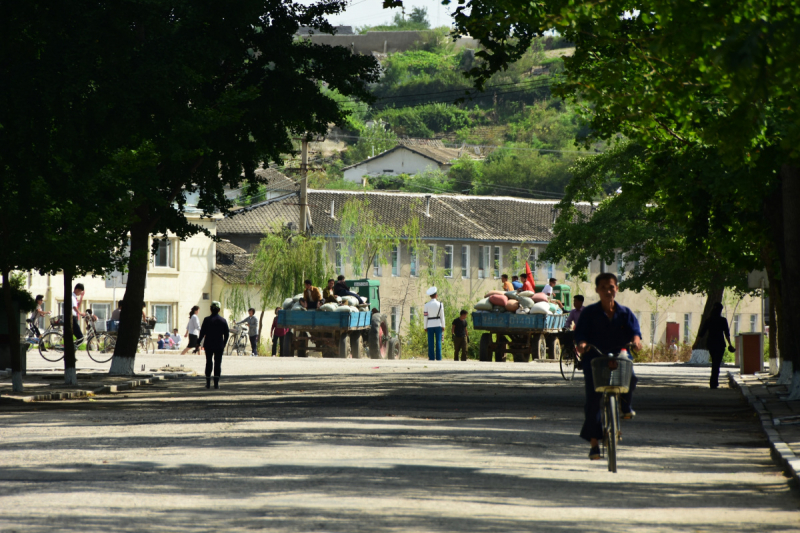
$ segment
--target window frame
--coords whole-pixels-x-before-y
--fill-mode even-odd
[[[98,321],[104,321],[110,320],[111,313],[113,312],[113,304],[108,302],[100,301],[96,302],[91,302],[91,308],[94,315],[98,316]],[[105,311],[105,319],[96,313],[98,306],[102,306]]]
[[[485,246],[481,245],[479,248],[479,256],[478,279],[488,279],[488,276],[490,268],[489,268],[491,261],[491,246]]]
[[[172,241],[176,240],[168,237],[155,237],[151,240],[159,242],[157,253],[152,253],[152,247],[151,252],[152,256],[151,261],[153,268],[158,269],[176,269],[175,254],[174,249],[177,245]],[[166,241],[167,245],[165,248],[166,252],[166,265],[158,264],[158,261],[161,255],[160,253],[162,249],[161,241],[163,242]]]
[[[167,318],[167,326],[166,333],[172,333],[174,317],[173,318],[174,313],[173,304],[169,303],[150,303],[151,315],[152,317],[157,319],[156,307],[161,307],[166,308],[168,313]],[[156,329],[159,325],[164,323],[162,322],[157,322],[152,331],[155,333],[164,333],[164,331],[159,331]]]
[[[371,266],[373,273],[373,277],[382,277],[382,266],[379,258],[379,254],[376,253],[374,257],[373,256],[373,261]]]
[[[437,262],[436,260],[437,248],[436,244],[428,244],[429,260],[429,266],[432,271],[436,271]]]
[[[453,278],[454,276],[453,269],[454,271],[453,265],[454,245],[444,245],[443,265],[444,269],[444,277],[449,278]],[[448,257],[450,265],[449,268],[447,267]]]
[[[757,332],[756,330],[757,322],[758,318],[757,320],[758,315],[756,314],[751,314],[750,317],[750,331],[753,333]]]
[[[391,276],[395,277],[399,276],[400,270],[400,245],[395,245],[390,253],[391,271]]]
[[[467,279],[471,277],[470,266],[470,245],[461,245],[461,275],[462,279]]]
[[[735,314],[733,318],[734,332],[734,336],[739,335],[741,331],[741,323],[740,314]]]
[[[398,316],[398,307],[396,306],[392,306],[391,308],[390,321],[390,327],[392,332],[397,332]]]
[[[658,313],[651,313],[650,322],[650,329],[651,329],[650,333],[651,345],[655,344],[656,333],[658,324]]]
[[[337,275],[346,275],[345,272],[344,257],[343,252],[344,244],[341,240],[334,243],[334,267],[336,271]]]
[[[408,248],[409,251],[410,277],[419,277],[419,259],[418,252],[413,246],[409,245]]]
[[[494,246],[493,248],[491,257],[492,261],[492,269],[493,279],[499,279],[501,275],[502,269],[502,246]]]
[[[690,336],[692,325],[691,326],[692,320],[692,313],[684,313],[684,334],[683,336],[684,340],[684,344],[689,344],[690,340]]]

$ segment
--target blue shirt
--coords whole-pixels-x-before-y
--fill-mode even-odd
[[[633,340],[634,335],[641,337],[640,327],[636,317],[630,309],[616,302],[614,314],[610,321],[603,309],[600,302],[584,307],[576,326],[574,339],[576,343],[584,342],[594,345],[605,355],[612,353],[619,353],[622,348]]]
[[[521,289],[523,285],[522,282],[518,281],[512,281],[512,285],[516,291]]]

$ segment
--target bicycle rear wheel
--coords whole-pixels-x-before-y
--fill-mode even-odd
[[[619,415],[618,404],[616,395],[609,395],[608,398],[606,419],[607,423],[607,445],[608,471],[615,473],[617,472],[617,459],[616,455],[619,429]]]
[[[87,353],[92,360],[99,363],[104,363],[109,361],[113,356],[115,342],[112,336],[104,335],[100,335],[91,338],[87,343]]]
[[[566,381],[570,381],[573,379],[575,370],[575,359],[573,354],[568,350],[562,348],[559,359],[560,369],[562,376]]]
[[[51,332],[42,336],[39,345],[39,354],[46,360],[52,362],[56,362],[64,358],[64,345],[63,336],[57,332]]]
[[[148,337],[145,342],[145,353],[150,354],[154,354],[155,352],[156,345],[155,341],[151,338]]]

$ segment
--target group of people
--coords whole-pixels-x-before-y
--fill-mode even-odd
[[[332,279],[328,279],[326,287],[322,290],[318,287],[314,286],[311,280],[305,280],[303,296],[299,300],[300,305],[307,310],[315,310],[325,303],[336,303],[338,298],[346,296],[351,296],[357,299],[359,304],[365,303],[363,298],[356,293],[351,291],[347,285],[344,275],[339,275],[337,280]]]

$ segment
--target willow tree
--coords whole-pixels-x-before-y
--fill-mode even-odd
[[[259,320],[259,331],[263,331],[263,320],[265,309],[277,307],[284,299],[304,291],[304,279],[309,279],[313,282],[320,282],[334,276],[334,268],[325,249],[326,241],[322,238],[295,233],[288,228],[276,225],[266,233],[252,257],[252,268],[246,281],[258,291],[262,311]]]
[[[368,198],[365,194],[362,198],[353,198],[344,203],[340,217],[340,234],[345,243],[344,255],[350,259],[355,276],[369,278],[371,266],[383,267],[389,263],[388,256],[394,248],[400,245],[401,230],[397,225],[390,222],[383,222],[370,206]]]

